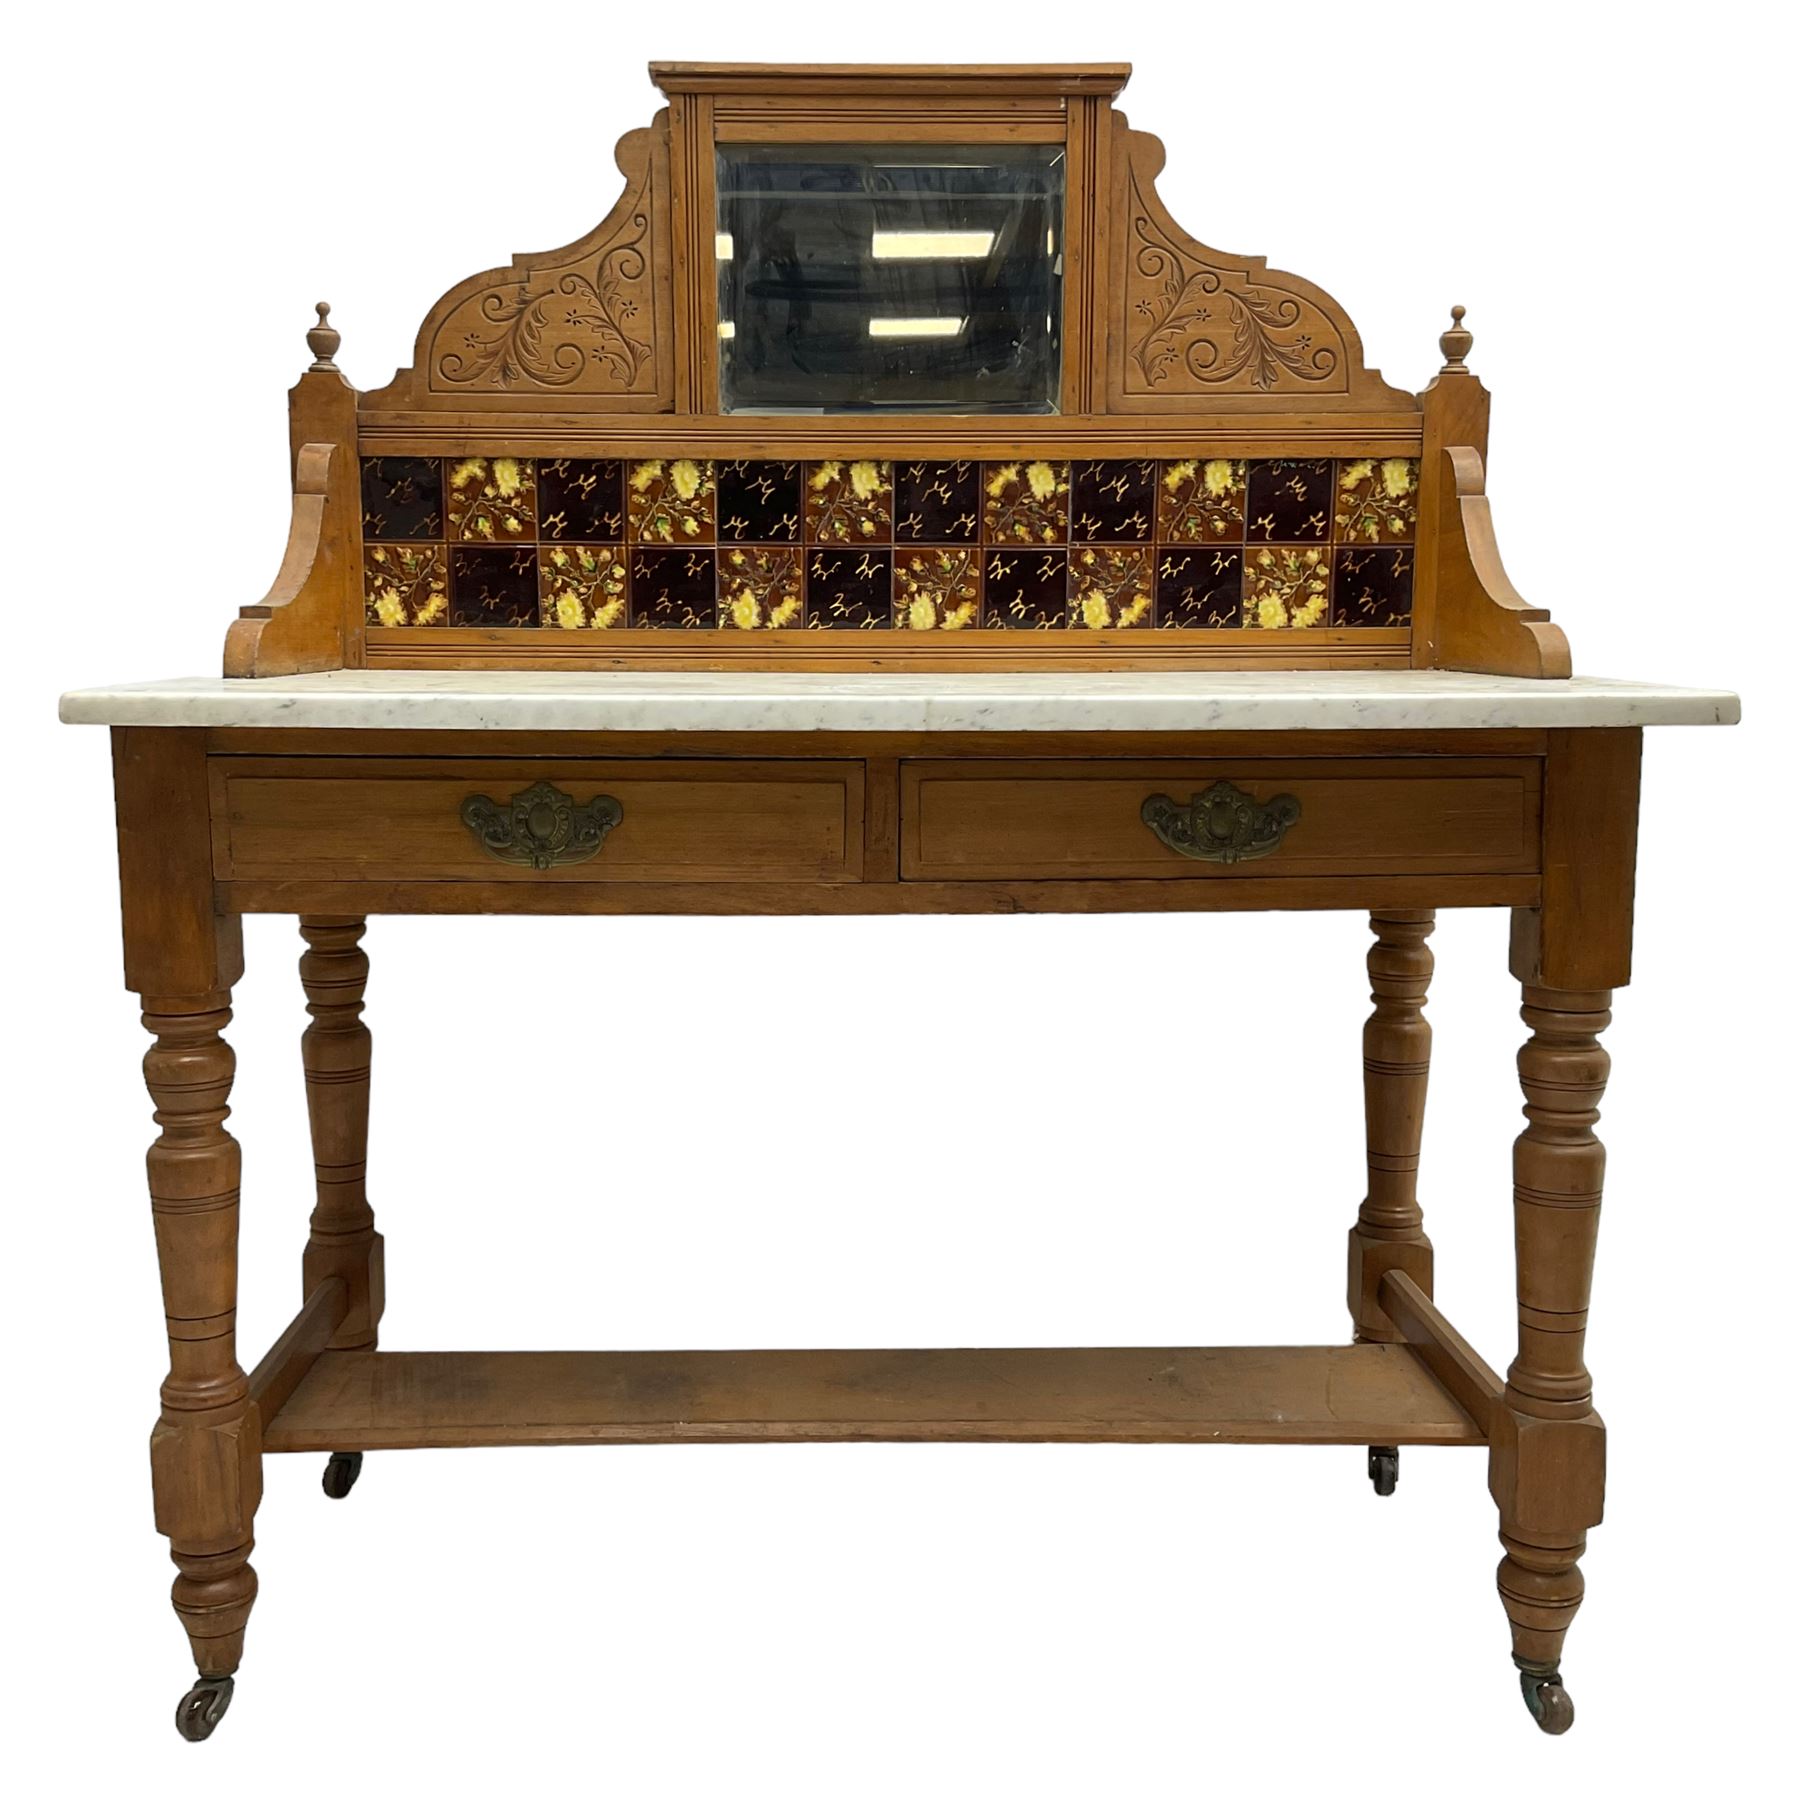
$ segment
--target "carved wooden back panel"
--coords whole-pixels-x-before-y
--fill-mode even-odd
[[[1126,67],[845,68],[656,64],[668,107],[618,145],[625,191],[598,227],[574,243],[467,279],[437,302],[420,327],[412,365],[379,391],[355,394],[332,362],[338,336],[321,317],[313,366],[293,393],[292,434],[306,512],[275,591],[233,628],[227,671],[252,675],[297,667],[1378,667],[1512,656],[1524,673],[1557,673],[1556,633],[1465,540],[1465,507],[1480,500],[1487,396],[1462,364],[1460,322],[1438,382],[1416,398],[1365,367],[1358,332],[1331,297],[1304,280],[1207,248],[1176,225],[1155,192],[1163,149],[1113,109]],[[722,148],[1049,145],[1062,186],[1060,371],[1054,412],[721,412],[717,188]],[[1512,615],[1490,631],[1478,622],[1497,605]]]

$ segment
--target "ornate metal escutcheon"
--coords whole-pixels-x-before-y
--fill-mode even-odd
[[[622,821],[623,809],[618,799],[601,794],[578,806],[571,796],[548,782],[539,782],[499,804],[485,795],[472,795],[463,801],[459,816],[484,850],[500,861],[543,869],[586,861],[599,851],[607,834]]]
[[[1141,818],[1163,844],[1181,855],[1200,861],[1228,863],[1265,857],[1279,847],[1288,828],[1301,817],[1299,800],[1287,793],[1262,803],[1227,780],[1220,780],[1182,806],[1163,793],[1150,796],[1142,805]]]

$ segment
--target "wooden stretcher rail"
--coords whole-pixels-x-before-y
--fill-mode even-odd
[[[294,1318],[276,1339],[249,1377],[250,1402],[265,1423],[277,1416],[321,1354],[349,1312],[349,1289],[344,1279],[332,1277],[320,1282],[311,1292]]]
[[[1492,1416],[1504,1393],[1504,1382],[1476,1352],[1408,1274],[1392,1268],[1383,1275],[1377,1291],[1381,1305],[1422,1362],[1477,1423],[1484,1436],[1492,1436]]]
[[[1482,1444],[1484,1432],[1408,1346],[1369,1344],[1314,1347],[471,1353],[326,1352],[264,1429],[264,1450],[287,1451],[578,1443],[924,1441]]]

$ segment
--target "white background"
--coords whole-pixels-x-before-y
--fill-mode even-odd
[[[733,9],[687,6],[36,7],[13,24],[6,84],[5,493],[7,1028],[5,1751],[28,1793],[819,1795],[1535,1794],[1771,1790],[1792,1756],[1793,961],[1790,888],[1796,501],[1790,13],[1767,7],[1414,7]],[[145,1442],[166,1357],[140,1158],[151,1134],[133,1002],[121,989],[105,733],[53,724],[61,687],[215,669],[227,620],[273,576],[286,528],[284,389],[302,369],[313,300],[330,297],[352,381],[384,384],[435,296],[469,272],[579,236],[614,200],[613,140],[651,116],[647,58],[1135,60],[1125,108],[1168,143],[1164,199],[1196,236],[1318,279],[1346,305],[1388,378],[1422,387],[1450,301],[1464,301],[1494,409],[1490,490],[1513,578],[1568,627],[1579,671],[1738,686],[1745,726],[1649,734],[1635,984],[1616,1004],[1609,1182],[1589,1353],[1612,1438],[1611,1494],[1565,1665],[1581,1720],[1560,1742],[1532,1729],[1511,1672],[1481,1455],[1407,1450],[1397,1497],[1376,1501],[1353,1449],[744,1447],[374,1455],[349,1503],[320,1496],[320,1457],[271,1458],[255,1559],[263,1581],[232,1716],[205,1748],[180,1743],[168,1718],[190,1675],[151,1514]],[[1341,1340],[1344,1235],[1361,1192],[1358,1057],[1366,928],[1356,915],[874,920],[377,920],[369,932],[377,1075],[371,1185],[388,1243],[391,1348],[1257,1342]],[[1442,920],[1424,1194],[1446,1308],[1499,1366],[1512,1340],[1508,1186],[1519,1026],[1499,912]],[[247,1366],[295,1309],[308,1189],[292,922],[250,920],[233,1127],[246,1144],[240,1344]]]

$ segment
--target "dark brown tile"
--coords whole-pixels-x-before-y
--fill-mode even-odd
[[[437,458],[363,458],[361,461],[362,528],[365,541],[431,540],[445,537],[442,466]]]
[[[564,458],[538,461],[539,536],[544,541],[619,543],[623,536],[623,464],[615,460]]]
[[[1073,466],[1072,489],[1073,497],[1071,539],[1074,544],[1103,542],[1124,543],[1147,542],[1153,537],[1156,517],[1156,464],[1151,461],[1104,460],[1076,462]]]
[[[894,496],[892,463],[885,461],[839,459],[805,464],[805,534],[808,544],[848,546],[886,544],[893,540]]]
[[[734,629],[776,629],[803,624],[801,549],[797,546],[729,546],[719,550],[719,625]]]
[[[364,552],[365,615],[369,625],[390,627],[444,625],[448,618],[448,580],[444,546],[435,544],[401,545],[366,545]]]
[[[975,461],[903,463],[895,464],[895,541],[937,544],[972,543],[979,541],[981,510],[981,465]]]
[[[1329,537],[1333,514],[1332,463],[1327,460],[1266,459],[1248,463],[1248,540],[1263,543],[1324,541]]]
[[[539,580],[536,547],[494,548],[454,544],[450,546],[450,624],[457,626],[504,627],[537,626],[540,616]]]
[[[1170,544],[1241,543],[1245,535],[1247,508],[1247,464],[1241,460],[1213,458],[1166,461],[1159,466],[1157,539]]]
[[[1153,618],[1153,551],[1150,546],[1078,545],[1070,551],[1072,625],[1093,630],[1151,625]]]
[[[713,464],[710,460],[679,458],[635,461],[628,466],[626,481],[627,534],[632,543],[667,546],[709,544],[715,541],[715,511],[716,495]]]
[[[447,507],[450,539],[464,542],[492,544],[529,543],[536,539],[536,473],[533,459],[508,457],[472,457],[447,463]]]
[[[1345,547],[1337,550],[1332,621],[1340,626],[1405,626],[1411,619],[1414,557],[1411,548],[1376,548],[1356,549]]]
[[[896,627],[915,630],[957,630],[976,626],[980,615],[982,550],[973,544],[898,547],[895,552],[893,621]]]
[[[631,625],[656,628],[711,628],[717,626],[716,559],[713,550],[662,550],[643,548],[630,553]]]
[[[716,466],[718,498],[718,538],[721,543],[798,543],[801,533],[801,465],[795,461],[720,461]]]
[[[1419,464],[1415,458],[1349,459],[1338,462],[1334,506],[1334,535],[1341,544],[1411,543],[1416,535]]]
[[[990,545],[1025,546],[1064,546],[1069,538],[1069,465],[1065,462],[1034,461],[984,464],[983,476],[983,541]]]
[[[1157,548],[1157,619],[1160,627],[1175,629],[1200,629],[1234,627],[1240,625],[1244,553],[1241,548],[1166,545]]]
[[[623,627],[627,622],[627,552],[620,546],[577,544],[544,545],[539,551],[540,617],[543,626],[567,629],[605,629]]]
[[[984,584],[983,626],[994,628],[1055,629],[1068,626],[1068,553],[1063,550],[1010,550],[995,547],[985,551],[983,574]]]
[[[1330,550],[1312,545],[1250,545],[1246,550],[1241,623],[1251,629],[1303,628],[1321,625],[1329,620]]]
[[[882,629],[890,626],[892,611],[892,552],[885,548],[876,550],[836,549],[821,546],[807,551],[806,576],[806,624],[813,629]]]

